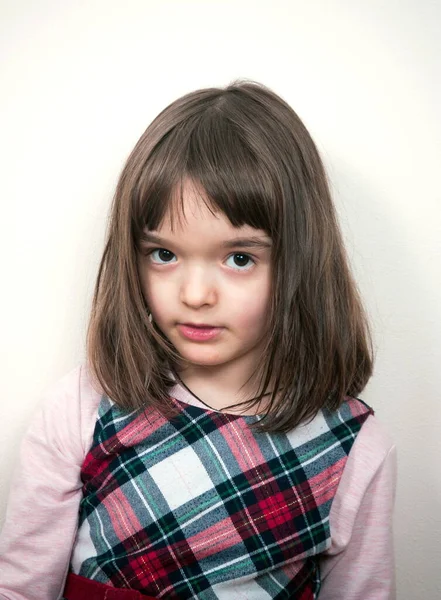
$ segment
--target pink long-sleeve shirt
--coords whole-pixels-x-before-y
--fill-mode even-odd
[[[84,458],[90,449],[101,395],[93,388],[86,368],[78,367],[50,389],[21,444],[19,465],[12,482],[4,526],[0,538],[0,600],[60,600],[62,594],[77,530],[79,505],[82,495],[80,473]],[[320,600],[393,600],[395,596],[395,576],[392,531],[392,519],[396,479],[396,448],[375,417],[370,415],[358,435],[349,455],[330,513],[331,546],[321,557],[322,588],[320,594]],[[175,386],[173,396],[189,404],[198,404],[197,400],[181,386]]]

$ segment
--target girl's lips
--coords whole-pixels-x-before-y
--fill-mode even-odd
[[[178,324],[177,327],[182,336],[188,339],[201,342],[210,340],[217,336],[221,331],[223,327],[218,327],[207,325],[200,326],[189,324]]]

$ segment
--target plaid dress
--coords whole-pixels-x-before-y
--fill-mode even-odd
[[[83,498],[81,502],[79,527],[71,559],[71,573],[116,588],[131,589],[156,598],[216,600],[238,598],[311,600],[318,597],[320,586],[318,555],[330,547],[329,512],[350,450],[362,425],[372,410],[360,400],[348,398],[337,412],[321,410],[311,423],[296,428],[287,434],[261,433],[249,427],[261,417],[224,414],[174,400],[179,414],[169,421],[153,409],[127,414],[104,395],[101,400],[91,448],[82,466]]]

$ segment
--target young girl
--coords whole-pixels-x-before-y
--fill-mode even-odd
[[[367,405],[356,398],[373,372],[367,323],[347,263],[323,167],[313,140],[296,114],[283,100],[262,85],[238,82],[224,89],[202,89],[176,100],[153,121],[132,151],[117,185],[107,239],[96,286],[89,329],[87,363],[68,374],[50,391],[22,444],[19,470],[13,482],[0,545],[0,596],[3,600],[189,598],[214,599],[380,600],[394,598],[394,568],[391,523],[395,484],[395,448]]]

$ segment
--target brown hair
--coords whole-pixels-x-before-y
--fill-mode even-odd
[[[113,202],[106,244],[97,279],[88,334],[88,358],[92,371],[105,393],[120,406],[131,410],[151,404],[168,417],[175,413],[168,395],[170,366],[178,359],[173,348],[149,320],[148,308],[142,294],[137,269],[137,244],[145,227],[156,230],[187,177],[199,184],[212,208],[222,211],[234,226],[249,225],[266,231],[273,241],[273,287],[265,352],[259,366],[260,396],[245,406],[256,406],[271,382],[274,390],[265,416],[258,425],[264,431],[287,431],[316,414],[321,407],[338,408],[346,395],[355,396],[364,388],[372,372],[372,346],[367,322],[356,287],[350,272],[323,165],[315,145],[301,120],[287,103],[265,86],[252,82],[235,82],[227,87],[203,89],[190,93],[175,101],[159,114],[139,140],[127,161],[118,182]]]

